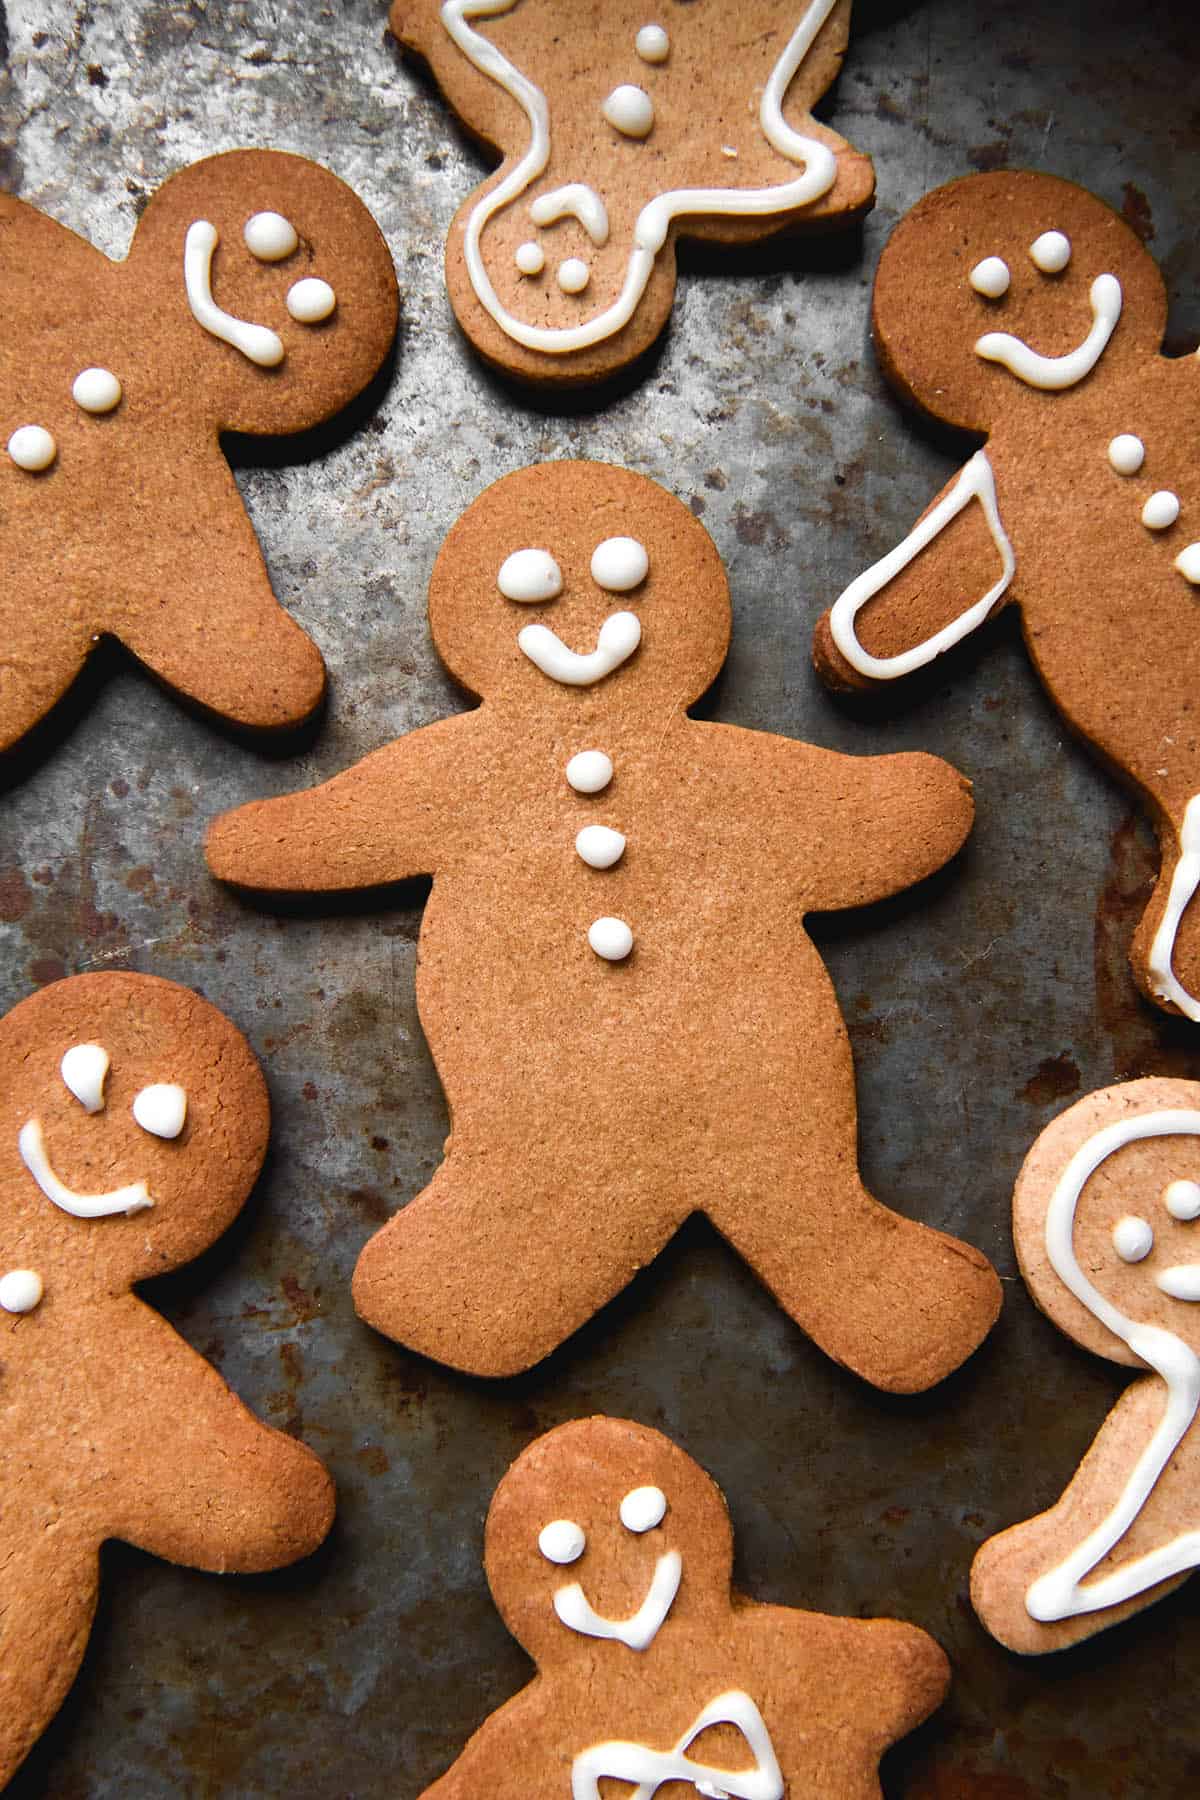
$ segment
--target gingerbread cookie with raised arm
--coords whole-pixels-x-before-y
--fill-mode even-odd
[[[424,1800],[524,1800],[530,1795],[596,1800],[628,1785],[644,1800],[664,1790],[740,1800],[866,1800],[879,1795],[878,1765],[881,1753],[935,1710],[948,1686],[949,1668],[940,1647],[920,1629],[889,1619],[847,1619],[754,1602],[731,1590],[733,1535],[723,1495],[706,1473],[667,1437],[632,1422],[596,1417],[561,1426],[532,1444],[507,1473],[494,1495],[486,1526],[485,1568],[493,1596],[507,1627],[538,1665],[536,1678],[481,1726],[448,1773],[425,1792]]]
[[[416,997],[453,1118],[444,1161],[430,1185],[365,1246],[353,1288],[360,1315],[382,1332],[452,1366],[498,1377],[530,1366],[561,1343],[655,1257],[690,1213],[705,1212],[797,1321],[829,1354],[883,1388],[925,1389],[961,1363],[990,1327],[1000,1303],[997,1277],[977,1250],[880,1206],[858,1177],[855,1085],[847,1035],[827,973],[802,924],[806,911],[849,907],[899,892],[949,861],[973,818],[968,785],[949,765],[922,753],[860,759],[686,715],[723,664],[730,632],[729,587],[714,543],[686,506],[644,476],[595,463],[559,461],[512,473],[482,493],[448,534],[432,573],[429,608],[433,640],[448,669],[484,703],[392,743],[318,789],[238,808],[211,827],[207,860],[218,878],[265,891],[346,892],[425,873],[434,877],[419,944]]]
[[[874,291],[874,335],[884,371],[903,397],[934,418],[986,435],[986,440],[899,546],[854,581],[818,625],[814,655],[819,674],[837,688],[887,684],[929,663],[1010,601],[1019,605],[1029,652],[1051,696],[1073,729],[1144,800],[1159,838],[1162,872],[1130,952],[1135,978],[1147,996],[1161,1006],[1200,1020],[1200,908],[1191,904],[1200,880],[1200,457],[1195,449],[1200,363],[1160,354],[1168,305],[1159,269],[1125,221],[1078,186],[1038,173],[999,173],[967,177],[929,194],[900,222],[882,254]]]
[[[200,161],[174,175],[148,200],[126,261],[117,262],[18,198],[0,194],[0,271],[6,306],[0,365],[0,752],[19,741],[68,689],[100,636],[116,637],[167,686],[229,722],[263,731],[295,725],[312,713],[324,690],[320,651],[276,601],[259,546],[219,441],[223,430],[262,435],[292,434],[332,417],[364,389],[384,361],[395,334],[398,300],[390,254],[366,208],[334,174],[298,156],[254,149]]]
[[[29,997],[0,1020],[0,1784],[6,1783],[66,1697],[85,1649],[96,1604],[100,1546],[116,1537],[172,1561],[221,1573],[272,1570],[314,1551],[333,1521],[333,1483],[312,1452],[253,1417],[214,1370],[132,1291],[133,1284],[190,1260],[212,1243],[238,1213],[257,1177],[268,1138],[268,1100],[254,1054],[230,1021],[198,995],[169,981],[128,973],[102,973],[62,980]]]
[[[1196,1429],[1200,1382],[1200,1082],[1150,1077],[1095,1092],[1062,1113],[1037,1139],[1021,1171],[1014,1194],[1014,1234],[1021,1271],[1038,1306],[1078,1345],[1140,1373],[1119,1398],[1059,1501],[1044,1513],[987,1541],[975,1558],[971,1578],[972,1602],[987,1629],[1010,1648],[1028,1654],[1059,1650],[1143,1609],[1178,1585],[1200,1561],[1200,1434]]]
[[[677,241],[683,235],[736,247],[793,228],[822,229],[861,217],[873,203],[872,163],[810,114],[838,73],[849,34],[850,0],[668,0],[656,8],[630,0],[394,0],[390,29],[429,64],[443,93],[469,130],[502,158],[500,166],[464,203],[450,229],[446,253],[447,285],[456,317],[472,344],[491,363],[528,381],[558,386],[593,381],[630,365],[659,335],[672,311]]]

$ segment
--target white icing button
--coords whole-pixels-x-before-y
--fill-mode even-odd
[[[590,564],[593,581],[608,591],[625,593],[639,585],[646,577],[649,565],[647,552],[641,543],[631,537],[613,537],[600,543],[593,553]]]
[[[1152,530],[1161,530],[1169,527],[1177,520],[1180,510],[1180,503],[1177,496],[1169,490],[1159,490],[1149,496],[1142,510],[1141,518],[1143,525]]]
[[[1044,273],[1058,273],[1065,269],[1071,257],[1071,247],[1069,239],[1061,231],[1051,230],[1040,235],[1030,247],[1029,254],[1036,267]]]
[[[582,860],[591,867],[598,870],[608,869],[619,861],[626,847],[626,839],[621,833],[605,826],[593,824],[583,827],[577,835],[575,842],[576,851]]]
[[[12,461],[20,468],[29,472],[41,472],[52,464],[57,454],[57,444],[49,431],[39,425],[25,425],[14,431],[8,440],[7,451]]]
[[[1173,1218],[1179,1221],[1190,1221],[1200,1217],[1200,1184],[1187,1180],[1178,1180],[1169,1184],[1163,1193],[1163,1200],[1167,1210]]]
[[[116,407],[122,396],[122,389],[118,378],[110,371],[101,367],[89,367],[81,371],[76,377],[72,387],[72,396],[81,409],[90,414],[104,414]]]
[[[291,317],[299,322],[309,324],[320,322],[331,315],[336,305],[336,296],[330,284],[317,278],[307,277],[295,283],[289,290],[286,297],[286,306]]]
[[[35,1270],[18,1269],[6,1273],[0,1280],[0,1308],[11,1314],[22,1314],[30,1312],[40,1303],[44,1293],[44,1284],[39,1274]]]
[[[1174,566],[1192,585],[1200,585],[1200,542],[1195,542],[1185,547],[1174,560]]]
[[[970,272],[969,283],[975,291],[988,298],[997,299],[1007,292],[1011,277],[1007,264],[999,256],[989,256],[978,263]]]
[[[262,211],[251,216],[246,222],[243,235],[247,247],[258,260],[266,262],[277,262],[292,254],[298,246],[299,239],[294,227],[283,215],[272,211]]]
[[[514,254],[515,264],[521,273],[528,276],[535,276],[543,271],[545,264],[545,258],[543,250],[537,242],[530,240],[519,245]]]
[[[556,273],[559,286],[565,293],[574,294],[582,292],[587,286],[590,279],[590,272],[586,263],[581,258],[568,258],[559,264]]]
[[[510,600],[525,603],[536,603],[551,600],[561,593],[563,585],[561,572],[555,559],[544,549],[526,548],[514,552],[505,559],[498,573],[497,585],[501,593]]]
[[[586,1538],[582,1529],[571,1520],[555,1520],[544,1527],[539,1535],[538,1543],[541,1554],[549,1561],[559,1565],[569,1564],[577,1560],[582,1554],[586,1545]]]
[[[1141,468],[1145,455],[1144,443],[1137,436],[1127,433],[1122,433],[1114,437],[1110,442],[1107,450],[1108,460],[1115,471],[1123,475],[1132,475]]]
[[[638,56],[647,64],[660,64],[666,60],[669,54],[670,44],[667,31],[658,24],[648,24],[638,30],[635,40],[635,48]]]
[[[133,1118],[147,1132],[165,1139],[174,1139],[180,1134],[186,1119],[187,1099],[185,1090],[177,1084],[153,1084],[139,1091],[132,1104]]]
[[[596,919],[589,928],[587,934],[589,945],[598,956],[607,961],[621,961],[629,955],[633,946],[633,935],[629,926],[622,920],[608,915]]]
[[[667,1509],[667,1500],[662,1490],[654,1486],[644,1486],[633,1490],[622,1499],[619,1511],[621,1522],[629,1531],[640,1534],[652,1529],[661,1523]]]
[[[1153,1248],[1154,1236],[1151,1226],[1145,1219],[1127,1215],[1118,1221],[1112,1232],[1112,1242],[1118,1256],[1127,1263],[1134,1263],[1143,1260]]]
[[[604,102],[602,108],[603,117],[623,135],[642,140],[649,135],[654,123],[654,107],[649,95],[642,89],[631,84],[622,84],[613,90]]]
[[[90,1115],[104,1108],[104,1085],[110,1065],[108,1053],[98,1044],[87,1043],[73,1046],[66,1051],[60,1062],[60,1075],[69,1092],[81,1103]]]
[[[606,788],[612,780],[613,766],[611,759],[603,752],[598,750],[586,750],[578,753],[571,758],[566,766],[566,779],[574,791],[585,794],[595,794]]]

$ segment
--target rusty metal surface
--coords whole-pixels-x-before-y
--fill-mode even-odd
[[[8,0],[2,106],[8,182],[23,196],[120,255],[143,195],[177,166],[220,147],[272,144],[326,161],[364,195],[394,249],[406,309],[395,371],[364,428],[311,441],[300,463],[238,451],[238,475],[281,597],[324,648],[333,680],[328,716],[293,755],[268,757],[188,715],[120,655],[105,655],[0,796],[0,1006],[65,972],[129,966],[197,985],[244,1028],[266,1066],[274,1108],[273,1154],[244,1222],[203,1262],[149,1295],[261,1414],[311,1443],[337,1474],[342,1508],[331,1542],[308,1566],[270,1578],[217,1580],[110,1546],[96,1631],[73,1696],[10,1791],[33,1796],[416,1796],[528,1670],[492,1608],[479,1566],[481,1520],[496,1480],[532,1435],[591,1409],[629,1415],[668,1430],[722,1482],[736,1523],[739,1582],[757,1598],[847,1613],[895,1612],[933,1631],[953,1658],[955,1686],[944,1710],[885,1763],[886,1792],[912,1800],[1183,1796],[1200,1790],[1200,1583],[1071,1654],[1026,1664],[984,1635],[965,1598],[969,1559],[982,1538],[1056,1498],[1124,1379],[1043,1322],[1016,1278],[1007,1221],[1012,1178],[1035,1132],[1073,1095],[1123,1075],[1200,1072],[1200,1037],[1153,1014],[1134,994],[1124,954],[1152,874],[1153,845],[1127,800],[1064,733],[1006,617],[912,707],[864,721],[835,706],[807,666],[811,624],[848,579],[899,537],[967,448],[922,437],[888,396],[865,341],[870,274],[888,228],[927,187],[971,169],[1030,163],[1085,183],[1128,214],[1166,269],[1176,351],[1200,338],[1200,79],[1188,9],[1163,0],[992,6],[981,0],[860,4],[847,68],[823,113],[877,161],[880,201],[860,240],[778,248],[729,273],[685,264],[672,330],[639,382],[597,408],[539,411],[484,372],[454,331],[440,276],[442,235],[481,166],[433,91],[386,39],[380,3]],[[322,779],[388,738],[463,704],[434,660],[424,624],[424,585],[441,536],[478,489],[509,468],[561,453],[628,462],[689,498],[727,558],[735,600],[735,646],[710,707],[717,717],[854,751],[928,746],[975,780],[980,822],[960,863],[915,896],[818,926],[858,1054],[865,1176],[882,1198],[983,1245],[1007,1278],[1002,1323],[969,1368],[921,1400],[887,1400],[835,1369],[794,1329],[711,1230],[695,1221],[633,1289],[528,1378],[491,1385],[455,1377],[380,1340],[354,1319],[347,1283],[361,1243],[438,1165],[446,1113],[415,1015],[412,972],[423,891],[303,918],[255,910],[214,886],[199,861],[204,822],[221,807]]]

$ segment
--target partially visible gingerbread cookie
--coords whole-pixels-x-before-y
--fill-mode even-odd
[[[210,1244],[238,1213],[258,1174],[268,1139],[268,1096],[255,1057],[238,1031],[208,1001],[173,983],[143,975],[110,972],[66,979],[32,995],[0,1020],[0,1726],[0,1787],[11,1776],[67,1694],[85,1648],[96,1600],[99,1546],[115,1536],[175,1562],[224,1573],[274,1569],[308,1554],[324,1539],[333,1517],[333,1483],[311,1451],[252,1417],[213,1369],[131,1290],[134,1283],[188,1261]]]
[[[1132,961],[1137,984],[1156,1004],[1200,1020],[1200,908],[1192,904],[1200,879],[1200,737],[1195,720],[1200,673],[1200,464],[1194,450],[1200,370],[1195,357],[1168,358],[1159,353],[1168,307],[1159,268],[1123,219],[1082,188],[1043,174],[1020,172],[970,176],[928,194],[898,225],[881,258],[874,293],[874,334],[883,369],[902,395],[926,413],[988,437],[900,546],[854,581],[818,626],[814,656],[819,673],[834,687],[864,687],[901,678],[956,644],[1005,603],[1016,602],[1037,671],[1070,725],[1145,800],[1161,844],[1161,877],[1134,939]]]
[[[1142,1372],[1116,1403],[1060,1500],[1050,1510],[989,1540],[976,1555],[971,1578],[972,1600],[986,1628],[1010,1648],[1031,1655],[1076,1643],[1155,1602],[1200,1563],[1200,1436],[1195,1423],[1200,1404],[1200,1083],[1152,1077],[1094,1092],[1065,1111],[1037,1139],[1021,1171],[1014,1195],[1014,1235],[1022,1273],[1038,1306],[1077,1344]]]
[[[390,254],[367,209],[338,178],[309,160],[277,152],[237,151],[207,159],[177,173],[149,198],[126,261],[118,263],[19,199],[0,194],[0,276],[6,297],[0,349],[0,751],[14,745],[60,699],[100,636],[113,635],[170,687],[231,722],[263,730],[294,725],[313,712],[323,693],[324,669],[317,647],[276,602],[257,541],[218,439],[222,430],[269,436],[296,432],[331,417],[364,389],[384,360],[395,334],[398,300]]]
[[[822,228],[864,215],[873,199],[872,163],[811,116],[811,108],[837,75],[849,35],[850,0],[751,0],[736,7],[710,0],[590,0],[394,0],[390,29],[428,62],[455,112],[504,161],[464,204],[451,227],[446,256],[448,291],[459,323],[478,352],[504,371],[541,384],[590,382],[630,364],[658,338],[675,297],[675,244],[681,234],[736,246],[797,226]]]
[[[753,1602],[731,1590],[732,1532],[723,1495],[701,1468],[665,1436],[632,1422],[596,1417],[561,1426],[530,1446],[507,1473],[495,1494],[487,1519],[485,1565],[493,1596],[507,1626],[539,1667],[535,1680],[482,1725],[448,1773],[427,1790],[423,1800],[524,1800],[531,1795],[600,1800],[622,1782],[646,1800],[662,1789],[745,1800],[783,1800],[784,1796],[861,1800],[880,1793],[876,1768],[884,1750],[932,1713],[945,1694],[950,1672],[941,1648],[921,1630],[892,1620],[846,1619]]]

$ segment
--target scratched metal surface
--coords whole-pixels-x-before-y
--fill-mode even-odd
[[[333,679],[328,717],[296,754],[271,759],[189,716],[117,654],[106,656],[0,796],[0,1003],[69,971],[129,966],[197,985],[242,1025],[265,1063],[275,1112],[272,1159],[245,1220],[215,1253],[150,1296],[256,1409],[314,1446],[336,1472],[342,1507],[331,1543],[308,1566],[270,1578],[219,1581],[110,1546],[94,1640],[71,1699],[11,1790],[33,1796],[417,1796],[528,1670],[493,1611],[479,1566],[481,1520],[495,1481],[532,1435],[590,1409],[630,1415],[669,1430],[721,1480],[736,1520],[739,1581],[760,1600],[914,1619],[941,1639],[956,1667],[949,1704],[884,1765],[891,1797],[1166,1796],[1200,1789],[1198,1583],[1072,1655],[1023,1664],[986,1638],[966,1604],[967,1565],[981,1539],[1056,1497],[1124,1379],[1041,1321],[1015,1277],[1006,1215],[1012,1178],[1036,1131],[1075,1093],[1138,1072],[1200,1073],[1200,1043],[1137,1001],[1124,955],[1152,873],[1152,843],[1125,799],[1062,732],[1006,619],[915,707],[865,723],[836,708],[808,670],[811,623],[848,579],[899,537],[965,449],[922,438],[886,394],[864,339],[871,272],[888,227],[929,186],[967,170],[1030,162],[1088,184],[1131,216],[1167,270],[1175,350],[1200,338],[1200,82],[1186,9],[1162,0],[992,6],[981,0],[860,4],[848,66],[825,115],[877,160],[880,201],[860,240],[771,251],[739,272],[685,273],[666,345],[636,385],[587,410],[537,410],[484,373],[455,333],[439,279],[443,231],[482,166],[435,94],[386,40],[381,0],[317,4],[8,0],[2,106],[8,182],[112,254],[124,252],[140,198],[174,168],[216,148],[275,144],[328,162],[365,196],[393,246],[406,308],[396,370],[365,430],[322,436],[300,461],[243,459],[237,472],[281,597],[324,648]],[[566,453],[628,462],[689,498],[728,560],[735,603],[735,646],[711,707],[718,717],[855,751],[929,746],[975,780],[980,822],[961,862],[917,897],[819,926],[859,1059],[864,1171],[882,1198],[981,1243],[1007,1277],[1004,1319],[972,1365],[929,1397],[888,1401],[836,1370],[791,1326],[711,1230],[695,1222],[626,1296],[530,1377],[489,1387],[421,1363],[356,1322],[347,1285],[360,1244],[438,1165],[446,1114],[413,1008],[413,966],[422,895],[295,919],[248,908],[207,880],[199,856],[204,823],[218,808],[322,779],[388,738],[462,705],[431,654],[424,619],[425,580],[442,534],[483,484],[520,464]]]

